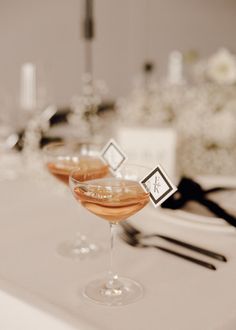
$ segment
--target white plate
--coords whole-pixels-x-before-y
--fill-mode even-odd
[[[235,232],[236,229],[221,218],[216,217],[209,212],[205,210],[205,208],[200,206],[196,203],[188,203],[186,209],[176,210],[165,209],[159,208],[158,211],[160,218],[166,221],[176,224],[196,228],[207,230],[215,231],[228,232]],[[228,212],[236,215],[236,189],[217,193],[209,195],[209,198],[219,203],[219,205],[226,209]],[[219,186],[221,187],[236,188],[236,177],[221,177],[223,176],[215,177],[211,177],[208,176],[204,177],[199,177],[195,180],[200,183],[206,189]]]

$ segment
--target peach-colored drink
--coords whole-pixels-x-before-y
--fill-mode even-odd
[[[81,204],[91,212],[100,217],[111,222],[118,222],[126,219],[142,209],[149,201],[149,194],[144,191],[138,182],[122,179],[115,178],[111,177],[112,178],[103,178],[86,182],[86,185],[80,185],[74,188],[75,197],[81,202]]]
[[[69,175],[72,169],[77,168],[79,169],[77,173],[77,180],[81,181],[90,180],[94,179],[101,178],[107,175],[108,171],[108,166],[103,163],[99,158],[93,157],[85,156],[75,160],[70,159],[68,160],[64,159],[59,161],[51,162],[47,163],[47,167],[50,173],[58,179],[68,185],[69,183]]]

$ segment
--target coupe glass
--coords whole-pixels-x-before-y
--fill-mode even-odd
[[[110,228],[110,268],[107,275],[92,281],[86,287],[83,293],[86,297],[91,299],[95,302],[107,305],[124,305],[133,302],[142,297],[143,291],[142,286],[132,279],[121,277],[113,270],[113,257],[114,233],[116,225],[120,222],[125,220],[143,208],[149,201],[149,193],[144,191],[139,182],[148,173],[149,169],[136,165],[125,165],[115,173],[99,179],[94,179],[85,181],[81,181],[79,177],[79,169],[74,169],[70,175],[70,187],[75,198],[89,211],[101,218],[108,221]]]
[[[94,144],[84,143],[52,143],[43,148],[44,162],[49,172],[56,178],[64,184],[69,185],[69,174],[73,168],[77,167],[77,175],[80,181],[95,179],[105,176],[108,172],[108,166],[103,163],[99,156],[99,152],[100,150],[98,146]],[[63,256],[73,258],[81,258],[96,253],[98,250],[98,246],[87,239],[85,235],[78,232],[73,239],[62,242],[58,247],[58,253]]]

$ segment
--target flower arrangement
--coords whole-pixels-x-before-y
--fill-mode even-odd
[[[225,48],[221,48],[219,51],[205,59],[199,59],[191,68],[191,76],[194,83],[172,84],[156,82],[148,86],[136,87],[130,95],[119,103],[119,111],[122,122],[131,125],[139,125],[153,127],[170,126],[178,132],[178,140],[177,161],[179,173],[187,175],[212,174],[215,175],[219,174],[228,175],[236,174],[236,56]]]
[[[199,60],[194,66],[192,74],[195,81],[200,83],[205,82],[209,82],[223,86],[236,84],[236,56],[227,49],[225,48],[221,48],[215,53],[206,59]]]
[[[231,175],[236,173],[236,56],[226,48],[221,48],[217,52],[205,59],[198,60],[192,68],[192,76],[195,83],[189,87],[189,92],[183,96],[182,108],[178,116],[176,124],[179,134],[179,148],[178,153],[180,168],[181,172],[189,175],[198,174],[215,174]]]
[[[188,175],[201,174],[221,174],[230,175],[236,173],[236,87],[233,85],[224,87],[213,83],[209,84],[203,84],[191,87],[189,93],[184,98],[181,111],[176,122],[176,127],[179,133],[179,145],[177,154],[181,172]]]

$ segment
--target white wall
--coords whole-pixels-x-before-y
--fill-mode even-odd
[[[96,7],[96,39],[94,47],[95,59],[94,57],[95,75],[105,79],[112,94],[116,96],[127,94],[130,88],[133,76],[146,58],[152,58],[158,65],[159,73],[164,72],[168,53],[175,48],[184,51],[195,48],[203,55],[213,52],[219,47],[225,45],[236,51],[235,40],[236,22],[235,18],[236,10],[236,0],[94,0]],[[72,95],[80,91],[80,81],[83,65],[83,46],[79,38],[80,0],[0,0],[0,84],[0,88],[8,90],[13,98],[17,97],[19,85],[19,69],[22,62],[32,61],[39,65],[41,78],[46,81],[51,94],[58,104],[66,104]]]

